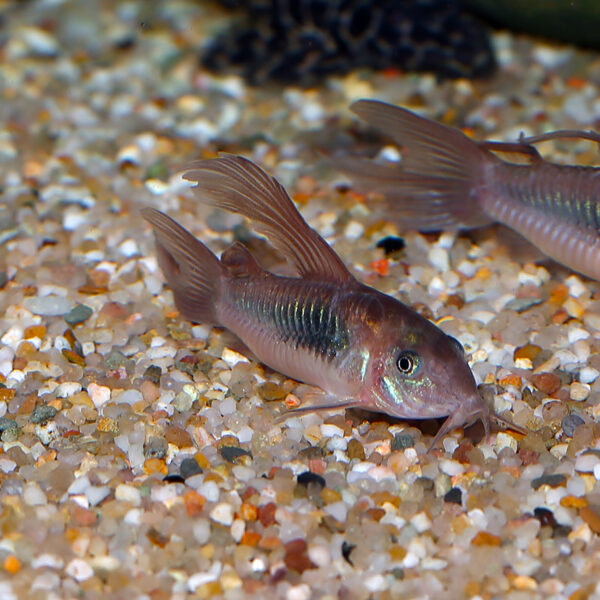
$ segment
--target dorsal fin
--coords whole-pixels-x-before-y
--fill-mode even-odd
[[[271,243],[291,261],[301,276],[350,284],[356,281],[342,261],[319,234],[308,225],[298,211],[286,191],[276,179],[268,175],[253,162],[240,156],[225,155],[215,159],[203,160],[193,163],[183,177],[190,181],[197,182],[196,190],[205,203],[245,216],[253,222],[257,231],[267,237]]]
[[[242,244],[236,241],[227,248],[221,255],[220,260],[227,273],[233,277],[238,278],[244,278],[252,276],[259,276],[267,274],[258,263],[250,251]]]

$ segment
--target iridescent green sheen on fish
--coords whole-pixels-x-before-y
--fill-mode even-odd
[[[318,388],[308,410],[359,407],[402,418],[423,418],[448,417],[435,440],[454,428],[480,418],[487,428],[489,412],[478,393],[474,378],[459,343],[413,310],[397,300],[359,282],[322,238],[307,225],[280,184],[251,162],[240,157],[225,157],[196,163],[184,177],[197,183],[198,196],[203,202],[244,215],[285,256],[296,271],[296,277],[284,277],[265,271],[243,245],[236,242],[217,259],[205,246],[170,218],[156,210],[146,208],[144,215],[154,228],[159,262],[173,292],[176,306],[187,319],[223,326],[235,334],[254,356],[281,373]]]

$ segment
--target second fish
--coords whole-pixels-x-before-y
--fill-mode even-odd
[[[329,245],[306,223],[281,185],[252,162],[241,157],[226,156],[221,158],[197,162],[183,177],[198,184],[195,189],[204,203],[238,213],[250,219],[258,232],[265,235],[295,268],[298,277],[282,277],[265,271],[242,244],[235,242],[218,258],[203,244],[168,216],[154,209],[145,209],[143,213],[154,229],[159,262],[181,314],[189,320],[223,326],[235,334],[264,363],[286,375],[320,388],[326,392],[315,408],[359,407],[402,418],[419,419],[448,417],[433,443],[451,430],[478,419],[482,419],[487,431],[490,414],[480,396],[459,342],[399,301],[362,284],[352,275]]]
[[[532,145],[542,141],[568,137],[600,142],[600,134],[574,130],[552,132],[511,143],[485,141],[476,143],[458,130],[421,117],[403,108],[372,100],[360,100],[352,105],[352,110],[367,122],[398,141],[404,150],[400,164],[379,164],[359,159],[344,158],[335,163],[366,191],[379,192],[385,196],[390,214],[406,227],[426,231],[443,229],[466,229],[499,222],[516,231],[553,259],[589,277],[600,280],[600,168],[584,166],[558,165],[543,160]],[[525,155],[530,158],[530,164],[516,164],[504,161],[493,155],[493,151]]]

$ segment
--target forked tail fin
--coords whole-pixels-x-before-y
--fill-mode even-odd
[[[352,105],[351,109],[368,123],[396,140],[403,147],[402,160],[399,165],[389,164],[382,165],[359,159],[342,159],[336,161],[336,166],[349,175],[363,191],[380,193],[385,197],[392,216],[408,227],[425,231],[443,228],[467,228],[481,226],[492,222],[491,218],[483,212],[477,201],[478,187],[482,184],[486,162],[499,160],[460,131],[421,117],[405,109],[374,100],[360,100]]]
[[[215,304],[219,298],[221,281],[222,267],[216,256],[204,245],[185,229],[161,211],[150,208],[142,209],[142,215],[153,227],[156,242],[158,261],[169,286],[173,292],[175,303],[182,316],[192,321],[209,324],[219,324],[215,311]]]

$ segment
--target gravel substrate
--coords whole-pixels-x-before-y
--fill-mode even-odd
[[[600,54],[501,33],[493,37],[500,68],[492,80],[437,82],[434,76],[363,72],[325,81],[321,88],[248,87],[240,78],[211,75],[198,69],[199,49],[226,21],[228,14],[203,1],[0,2],[0,241],[0,599],[119,598],[151,600],[198,598],[366,599],[425,598],[600,599],[600,286],[553,263],[540,261],[520,244],[511,250],[496,228],[466,235],[405,232],[328,168],[322,154],[381,149],[347,110],[351,101],[365,96],[402,104],[447,124],[460,125],[473,137],[506,140],[560,128],[600,128]],[[166,211],[218,252],[234,238],[246,240],[265,265],[277,265],[277,256],[237,218],[200,208],[177,169],[191,159],[214,156],[219,149],[242,154],[260,163],[287,186],[306,217],[364,281],[416,307],[464,344],[484,397],[497,411],[532,433],[496,432],[486,441],[480,425],[453,432],[435,452],[425,453],[439,424],[401,421],[359,411],[307,414],[283,420],[276,418],[303,398],[302,386],[238,353],[225,332],[184,321],[177,313],[157,265],[152,236],[138,211],[147,205]],[[598,146],[577,140],[539,146],[556,163],[598,164]]]

